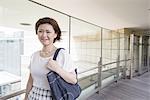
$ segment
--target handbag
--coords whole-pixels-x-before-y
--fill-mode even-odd
[[[50,71],[47,75],[47,80],[48,78],[49,85],[51,89],[52,96],[54,99],[55,100],[74,100],[79,97],[81,93],[81,89],[78,83],[78,81],[76,84],[72,84],[67,82],[60,76],[55,72],[54,71]],[[56,60],[58,53],[61,49],[64,49],[62,48],[58,48],[55,53],[53,59],[54,60]],[[76,74],[77,76],[77,69],[75,69]]]

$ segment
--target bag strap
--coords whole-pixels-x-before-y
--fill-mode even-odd
[[[76,76],[77,82],[78,84],[78,76],[77,69],[75,69]]]
[[[76,76],[77,75],[77,69],[75,69]],[[77,77],[77,76],[76,77]]]
[[[65,49],[63,48],[58,48],[55,52],[54,57],[53,55],[53,60],[56,60],[59,52],[61,49]],[[76,77],[78,82],[77,73],[77,69],[75,69]]]
[[[55,52],[54,57],[53,55],[53,60],[56,60],[59,52],[61,49],[65,49],[63,48],[58,48]]]

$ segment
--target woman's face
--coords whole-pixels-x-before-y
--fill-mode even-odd
[[[54,30],[52,26],[53,25],[47,24],[41,24],[38,28],[37,32],[38,38],[40,41],[44,46],[51,45],[52,45],[54,40],[57,36],[57,35]]]

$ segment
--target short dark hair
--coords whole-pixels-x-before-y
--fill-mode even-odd
[[[52,18],[46,17],[45,17],[40,19],[36,22],[35,26],[36,34],[37,34],[38,27],[42,24],[48,24],[52,25],[52,26],[54,30],[57,35],[57,36],[54,40],[53,42],[54,44],[57,39],[59,41],[61,38],[61,31],[59,26],[57,22],[57,21]]]

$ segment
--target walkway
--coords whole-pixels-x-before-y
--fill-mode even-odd
[[[128,80],[129,79],[119,81],[117,84],[115,83],[108,87],[103,89],[100,94],[95,94],[89,97],[87,100],[150,100],[150,71],[149,73],[145,73],[144,75],[138,77],[132,78],[134,79]]]

